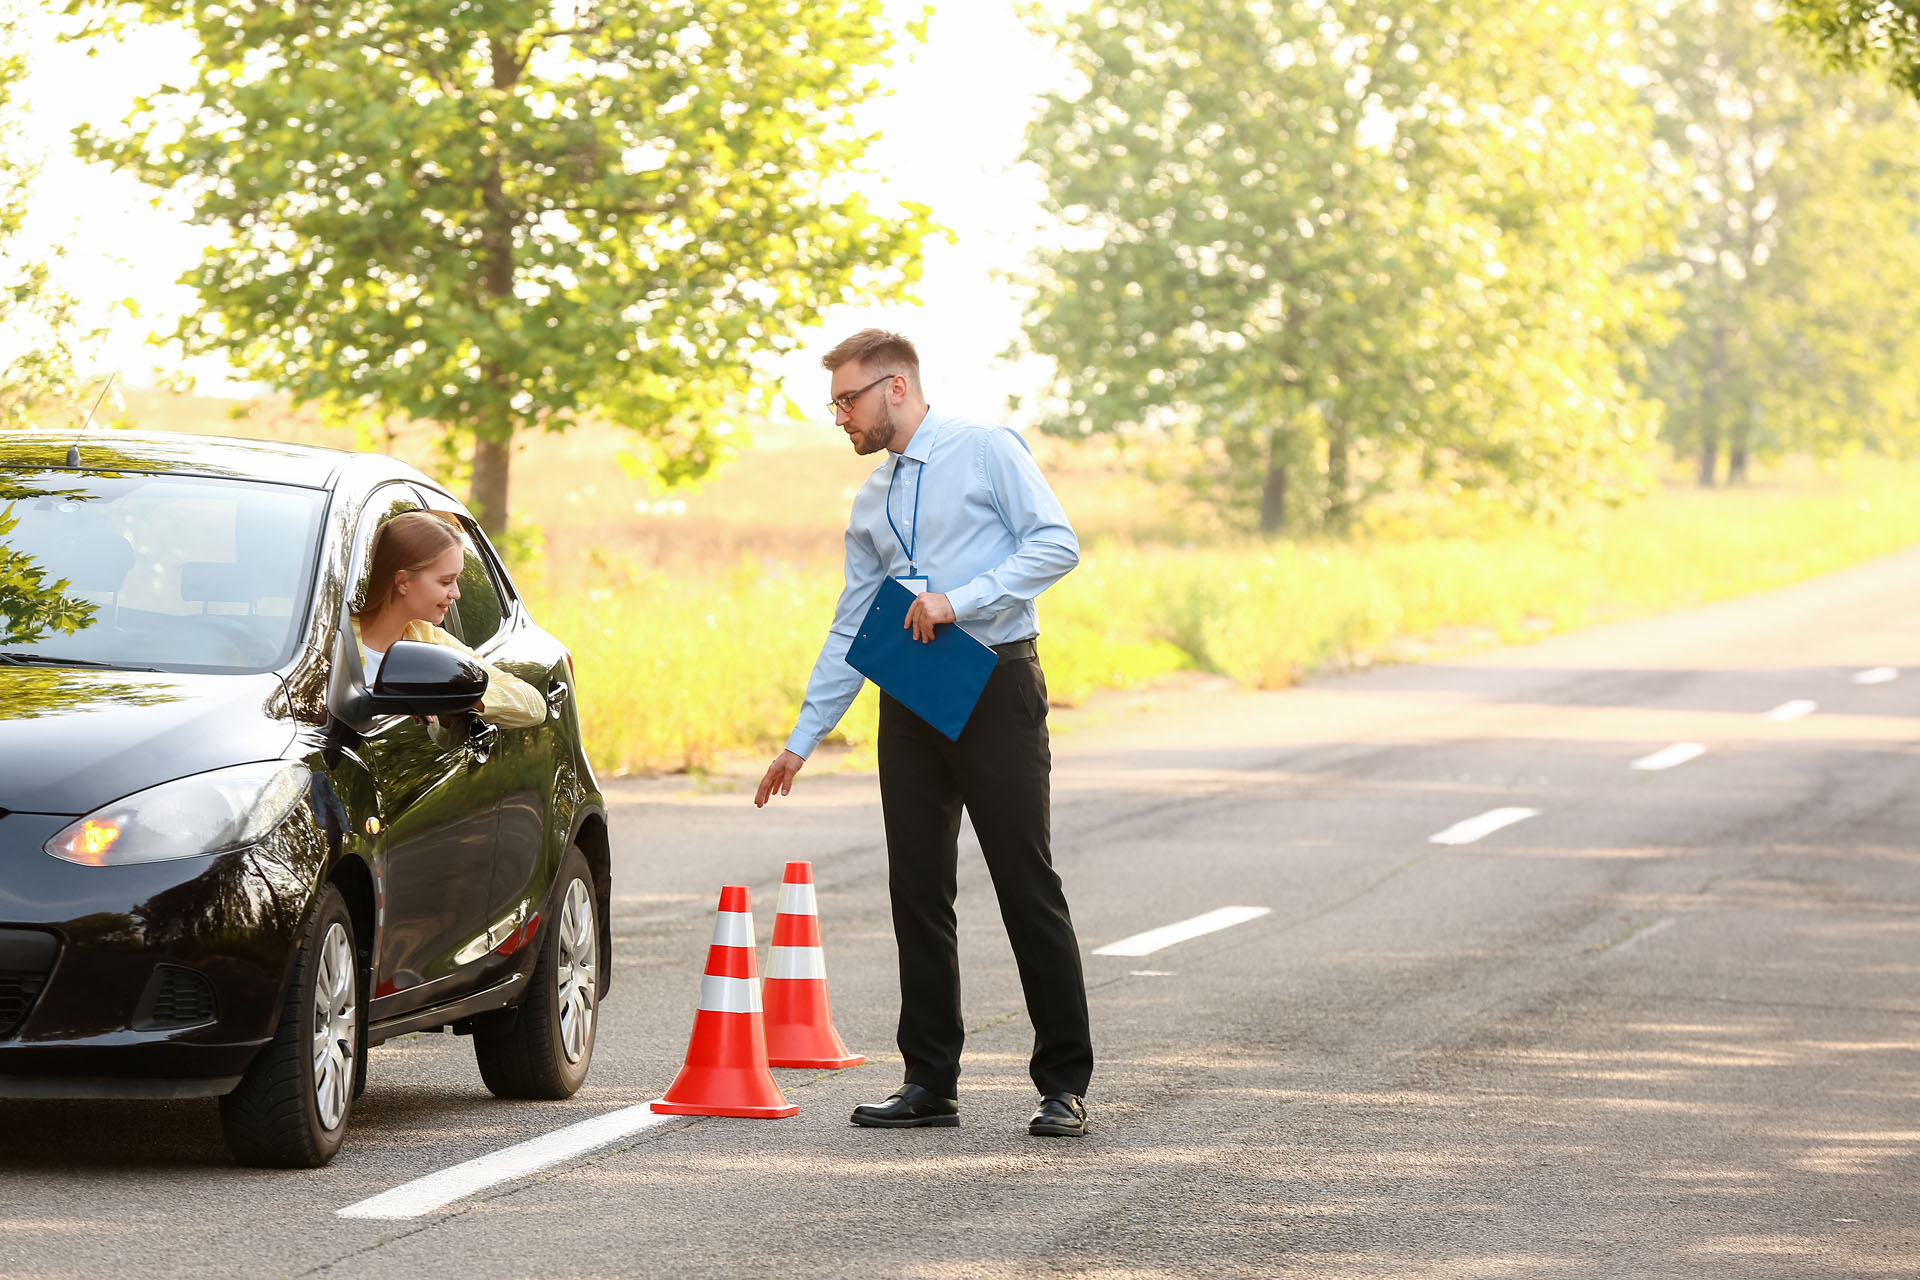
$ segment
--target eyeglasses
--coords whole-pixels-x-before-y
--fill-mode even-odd
[[[901,375],[896,373],[883,376],[858,389],[842,393],[832,397],[828,406],[830,411],[836,413],[850,413],[856,400],[868,390]]]

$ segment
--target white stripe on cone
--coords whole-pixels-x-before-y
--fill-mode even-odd
[[[778,914],[817,916],[817,902],[814,885],[810,883],[799,883],[783,882],[778,907]]]
[[[749,979],[702,974],[699,1009],[710,1012],[739,1014],[763,1012],[759,984]]]
[[[770,948],[767,978],[789,980],[826,980],[823,949],[818,947],[792,947],[776,946]]]
[[[718,911],[712,945],[727,947],[754,949],[753,922],[751,913]]]

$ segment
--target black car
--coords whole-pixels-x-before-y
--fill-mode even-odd
[[[444,1028],[471,1035],[487,1087],[504,1098],[566,1098],[585,1081],[608,977],[609,845],[603,800],[581,744],[569,652],[533,621],[493,548],[461,503],[418,471],[388,458],[274,443],[158,433],[89,432],[80,437],[0,432],[0,1038],[0,1098],[219,1096],[227,1145],[245,1163],[317,1166],[337,1152],[373,1046],[401,1033]],[[499,728],[472,715],[488,673],[455,647],[396,642],[368,688],[348,618],[365,585],[371,535],[385,519],[420,508],[456,521],[466,536],[458,600],[442,625],[490,664],[545,692],[547,717],[533,728]]]

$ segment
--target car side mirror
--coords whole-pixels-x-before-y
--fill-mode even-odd
[[[471,708],[481,699],[489,681],[484,669],[455,650],[438,645],[405,641],[394,643],[380,669],[380,679],[369,689],[359,646],[353,642],[350,621],[344,620],[335,634],[327,700],[331,715],[354,734],[367,733],[379,718],[390,715],[448,715]]]
[[[448,647],[417,641],[398,641],[388,650],[369,694],[370,710],[379,715],[445,716],[475,708],[488,688],[489,675],[479,663]]]

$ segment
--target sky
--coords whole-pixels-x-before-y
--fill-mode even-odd
[[[886,74],[893,95],[868,106],[868,121],[883,133],[870,158],[872,198],[925,202],[956,239],[929,243],[918,305],[836,310],[798,352],[766,362],[767,376],[808,412],[825,403],[827,378],[818,357],[845,334],[868,324],[897,329],[917,342],[929,401],[952,409],[1000,417],[1009,396],[1034,389],[1045,371],[1039,363],[1005,364],[997,358],[1018,333],[1021,306],[1015,288],[996,274],[1019,268],[1045,225],[1039,177],[1018,161],[1035,96],[1058,84],[1063,74],[1054,55],[1015,17],[1013,0],[951,0],[936,6],[926,40]],[[88,58],[78,46],[58,43],[45,21],[30,33],[27,146],[46,155],[29,230],[35,242],[67,246],[58,278],[113,330],[100,361],[137,386],[181,368],[177,354],[146,345],[146,338],[192,307],[192,293],[174,282],[196,259],[208,233],[185,222],[183,203],[98,165],[84,164],[71,154],[69,132],[79,123],[110,124],[126,114],[134,97],[185,73],[193,44],[182,32],[149,28]],[[261,390],[236,382],[224,363],[202,359],[186,367],[205,394],[244,395]],[[138,319],[110,313],[114,299],[139,299]],[[918,0],[888,0],[889,9],[902,18],[919,10]]]

